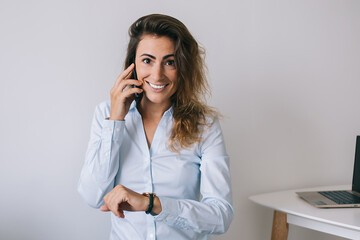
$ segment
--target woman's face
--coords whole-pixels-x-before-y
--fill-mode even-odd
[[[173,41],[169,38],[164,36],[148,35],[144,35],[138,45],[136,52],[136,58],[135,62],[138,80],[142,81],[143,83],[142,87],[144,91],[143,100],[158,104],[169,105],[170,103],[170,97],[176,92],[177,70],[175,66],[175,60],[174,53],[175,49]]]

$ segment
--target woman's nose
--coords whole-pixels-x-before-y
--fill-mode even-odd
[[[161,64],[155,64],[152,69],[152,74],[151,72],[152,78],[155,81],[161,80],[163,77],[163,68]]]

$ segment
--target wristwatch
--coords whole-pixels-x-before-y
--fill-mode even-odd
[[[149,197],[149,204],[148,208],[145,212],[146,214],[150,214],[152,212],[154,201],[154,197],[157,195],[154,193],[145,193],[141,194],[147,197]]]

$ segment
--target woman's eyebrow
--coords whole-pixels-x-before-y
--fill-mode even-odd
[[[150,54],[147,54],[145,53],[143,54],[139,57],[145,56],[149,57],[153,59],[156,59],[156,57]],[[173,57],[175,55],[173,54],[169,54],[165,56],[164,55],[163,60],[164,60],[170,57]]]
[[[164,56],[163,59],[164,60],[170,57],[173,57],[174,55],[175,54],[171,54]]]
[[[146,54],[143,54],[139,57],[146,56],[147,56],[153,59],[156,59],[156,57],[152,55],[148,54],[144,53]]]

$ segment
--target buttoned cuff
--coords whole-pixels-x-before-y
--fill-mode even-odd
[[[106,120],[106,118],[103,122],[102,127],[101,139],[104,141],[118,141],[120,140],[124,130],[125,126],[125,121],[111,120]]]
[[[187,220],[179,216],[180,214],[180,209],[179,200],[174,199],[165,197],[157,196],[160,200],[162,209],[161,213],[154,217],[155,221],[160,222],[166,223],[166,224],[180,228],[186,228],[187,226]]]
[[[159,198],[161,205],[162,210],[159,214],[155,216],[155,220],[159,222],[175,222],[176,218],[179,214],[179,208],[177,202],[177,200],[165,197],[157,196]]]

